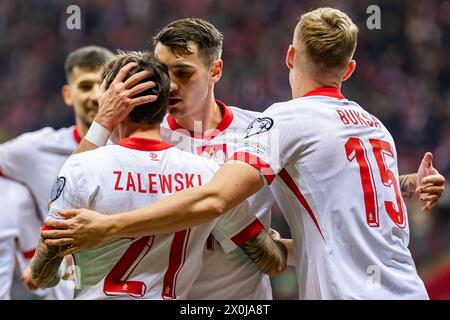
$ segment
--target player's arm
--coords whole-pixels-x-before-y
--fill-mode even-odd
[[[272,276],[281,274],[286,268],[288,257],[288,248],[284,242],[280,239],[275,239],[263,228],[257,235],[240,246],[240,247],[246,254],[259,268],[263,272]]]
[[[62,247],[47,247],[44,243],[42,237],[40,237],[38,243],[35,254],[32,259],[30,266],[32,279],[33,283],[38,287],[43,288],[56,286],[60,280],[58,271],[62,261],[65,258],[58,256],[58,254]]]
[[[46,239],[46,245],[64,245],[71,244],[72,248],[62,254],[69,254],[84,248],[91,248],[111,238],[120,237],[138,237],[150,234],[162,234],[176,232],[206,222],[219,216],[254,194],[264,186],[263,179],[258,170],[248,164],[237,161],[229,161],[215,173],[210,182],[200,187],[185,189],[149,206],[125,213],[108,216],[87,210],[64,210],[59,213],[68,220],[47,220],[46,225],[60,230],[47,230],[42,232],[42,236]]]
[[[276,241],[279,241],[283,243],[287,250],[287,266],[295,266],[295,262],[292,253],[293,241],[292,239],[282,238],[278,231],[274,229],[270,228],[268,232],[271,237]]]
[[[144,91],[154,87],[155,83],[151,81],[140,83],[143,79],[148,78],[150,74],[148,71],[142,71],[135,74],[124,81],[126,75],[138,64],[131,62],[124,66],[118,73],[108,89],[104,90],[105,83],[103,82],[100,88],[98,101],[99,103],[99,111],[94,120],[98,124],[92,126],[74,153],[75,154],[93,150],[101,146],[105,145],[110,135],[118,124],[122,122],[135,107],[142,104],[154,102],[157,98],[157,95],[136,96]]]
[[[426,212],[431,210],[436,204],[445,189],[445,178],[433,167],[432,162],[433,157],[431,152],[427,152],[424,156],[416,174],[403,175],[399,177],[400,189],[404,198],[410,198],[415,195],[426,204],[422,207],[422,211]]]

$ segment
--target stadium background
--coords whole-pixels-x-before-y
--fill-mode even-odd
[[[401,174],[415,172],[425,151],[434,151],[434,165],[449,181],[450,173],[450,1],[365,1],[225,0],[112,0],[65,1],[51,0],[21,1],[1,0],[0,6],[0,143],[20,134],[47,126],[58,128],[73,124],[73,111],[65,106],[59,92],[65,80],[63,66],[65,56],[68,52],[81,46],[93,44],[104,46],[114,50],[118,48],[138,50],[151,49],[151,36],[165,24],[175,19],[187,17],[198,17],[210,20],[224,35],[224,74],[216,89],[216,97],[231,105],[262,111],[275,102],[289,99],[288,71],[284,63],[285,52],[291,40],[292,31],[299,16],[305,11],[321,6],[337,7],[348,13],[360,29],[356,59],[358,64],[356,74],[344,85],[343,92],[348,98],[357,101],[369,111],[382,120],[396,140]],[[417,201],[407,201],[411,233],[410,247],[419,273],[426,283],[432,298],[450,299],[450,198],[448,189],[431,214],[423,214]],[[273,279],[274,296],[278,299],[295,299],[296,282],[291,268],[282,276]],[[375,3],[381,8],[381,30],[370,30],[366,27],[367,7]],[[66,26],[67,6],[77,4],[81,10],[81,30],[69,30]],[[287,237],[289,232],[277,208],[274,209],[273,226]],[[29,298],[18,285],[15,290],[15,298]]]

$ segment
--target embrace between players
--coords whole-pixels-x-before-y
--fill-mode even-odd
[[[288,264],[295,266],[301,299],[428,299],[427,293],[408,249],[409,235],[407,210],[402,198],[416,194],[424,203],[423,211],[430,211],[443,192],[444,178],[431,166],[432,154],[426,153],[416,175],[398,176],[395,142],[382,123],[340,92],[341,84],[351,76],[357,66],[353,59],[358,30],[348,16],[336,9],[322,8],[304,14],[297,25],[286,57],[293,100],[274,104],[261,114],[227,106],[214,98],[214,84],[220,80],[223,64],[221,58],[222,36],[211,24],[199,19],[182,19],[169,24],[154,37],[154,56],[141,52],[122,52],[104,64],[101,71],[102,84],[98,113],[93,124],[74,155],[63,166],[52,194],[49,215],[31,263],[32,281],[39,287],[55,286],[64,272],[59,271],[64,256],[74,255],[77,283],[73,297],[83,299],[134,298],[158,299],[268,299],[272,297],[268,274],[279,275]],[[276,200],[291,230],[293,239],[283,239],[270,228],[270,210]],[[374,264],[380,268],[380,285],[375,288],[367,286],[367,269]]]

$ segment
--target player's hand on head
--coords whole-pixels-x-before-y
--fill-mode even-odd
[[[149,71],[142,71],[135,74],[130,77],[125,81],[126,75],[138,65],[131,61],[120,70],[107,90],[105,82],[104,81],[100,87],[98,95],[99,111],[94,120],[99,123],[104,127],[110,131],[113,131],[117,124],[125,120],[134,107],[142,104],[154,102],[158,97],[155,95],[135,96],[157,85],[152,81],[140,82],[150,76]]]
[[[46,246],[60,246],[64,248],[58,254],[58,256],[64,256],[75,253],[83,249],[88,249],[99,245],[108,239],[106,238],[108,216],[86,209],[71,209],[58,212],[66,220],[47,219],[44,224],[52,230],[42,230],[41,235]]]
[[[445,189],[445,178],[434,168],[432,163],[433,157],[432,153],[428,152],[424,155],[416,176],[416,188],[415,193],[418,198],[425,204],[422,208],[422,212],[428,212],[434,207],[441,196]]]

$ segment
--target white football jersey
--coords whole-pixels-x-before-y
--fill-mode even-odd
[[[257,266],[240,250],[235,250],[227,255],[213,237],[209,237],[205,248],[203,268],[193,286],[189,296],[190,299],[218,299],[223,300],[238,299],[253,300],[272,299],[272,292],[269,276],[261,272]],[[221,166],[235,152],[241,140],[245,135],[246,129],[249,123],[260,115],[260,113],[226,106],[221,102],[216,100],[219,105],[223,110],[223,119],[216,129],[202,135],[201,123],[197,123],[195,127],[199,134],[188,131],[177,124],[173,117],[168,114],[163,121],[161,130],[163,140],[183,150],[213,160]],[[274,201],[270,188],[266,186],[256,194],[247,199],[253,211],[268,231],[270,225],[271,211]]]
[[[48,210],[48,202],[52,187],[63,164],[76,148],[81,139],[77,132],[76,127],[72,127],[56,130],[47,127],[34,132],[26,133],[14,139],[0,145],[0,173],[4,176],[25,185],[30,191],[32,196],[38,207],[41,219],[44,219]],[[62,281],[59,285],[49,291],[50,292],[45,299],[50,300],[56,299],[61,300],[71,299],[73,292],[72,287],[72,282],[66,281]]]
[[[9,300],[11,297],[11,291],[15,267],[15,258],[17,254],[22,255],[28,262],[33,257],[40,231],[40,223],[33,200],[27,188],[16,182],[0,177],[0,188],[1,192],[0,201],[0,300]]]
[[[96,248],[82,251],[74,255],[76,266],[76,277],[78,286],[75,290],[75,299],[128,299],[132,298],[151,299],[186,299],[192,284],[200,271],[203,258],[203,248],[208,237],[212,232],[226,252],[230,252],[255,236],[263,227],[248,207],[248,203],[244,203],[223,216],[208,223],[172,234],[118,239]],[[202,185],[208,181],[219,167],[216,163],[177,149],[161,141],[138,138],[127,138],[114,145],[72,156],[63,166],[54,190],[49,216],[61,209],[84,207],[107,214],[114,214],[143,207],[164,198],[177,191]]]
[[[407,211],[401,195],[398,181],[397,156],[393,139],[382,123],[355,103],[344,98],[338,89],[322,88],[311,92],[300,98],[273,105],[249,125],[241,147],[232,158],[244,161],[259,169],[269,183],[290,227],[294,242],[294,255],[301,299],[427,299],[428,295],[418,275],[408,247],[409,235]]]

